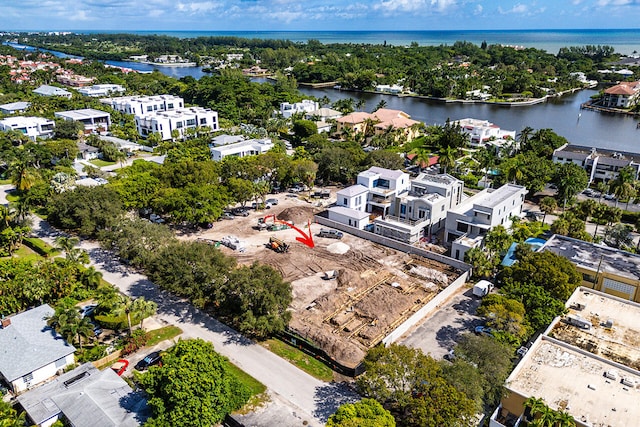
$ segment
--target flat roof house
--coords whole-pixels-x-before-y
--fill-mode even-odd
[[[285,102],[280,104],[280,108],[279,112],[281,116],[285,118],[289,118],[295,114],[300,113],[308,113],[312,111],[318,110],[319,106],[318,102],[306,99],[300,102],[296,103],[291,103]]]
[[[241,157],[263,154],[270,150],[274,145],[270,138],[264,138],[260,139],[255,139],[243,140],[226,144],[216,145],[210,146],[210,150],[213,161],[220,161],[226,157],[232,156]]]
[[[94,97],[102,97],[114,94],[123,94],[126,90],[122,85],[114,84],[98,84],[94,85],[85,87],[78,89],[78,93],[85,96]]]
[[[21,113],[30,107],[31,103],[29,102],[19,101],[21,102],[16,102],[0,105],[0,113],[8,115],[17,113]]]
[[[78,110],[73,110],[69,111],[57,112],[54,115],[69,121],[73,121],[82,123],[84,127],[85,133],[100,133],[107,132],[111,124],[111,120],[110,113],[104,111],[93,109],[80,109]]]
[[[9,385],[14,393],[19,393],[33,387],[54,376],[66,367],[74,363],[74,357],[75,347],[69,344],[54,330],[47,326],[45,318],[54,314],[54,310],[47,304],[40,306],[4,319],[0,331],[0,375]]]
[[[33,117],[15,116],[0,120],[0,130],[5,131],[17,131],[23,133],[33,141],[36,141],[37,138],[50,138],[54,135],[55,122],[49,119],[38,117]]]
[[[125,113],[143,117],[147,115],[151,115],[158,112],[172,111],[184,108],[184,101],[181,97],[165,94],[164,95],[142,96],[133,96],[117,97],[100,99],[100,102],[110,106],[116,110]]]
[[[460,126],[463,132],[469,136],[470,146],[476,148],[483,147],[489,145],[499,148],[508,144],[515,140],[515,131],[502,130],[500,127],[486,120],[468,118],[459,120],[453,123]]]
[[[566,258],[574,264],[583,277],[582,286],[603,292],[630,301],[640,302],[640,255],[613,248],[559,235],[553,235],[541,249],[553,252]]]
[[[552,157],[553,163],[572,163],[576,164],[584,169],[589,177],[589,182],[598,181],[608,181],[617,178],[619,170],[625,167],[630,166],[634,171],[636,180],[640,175],[640,154],[627,152],[609,150],[570,144],[565,144],[555,150]]]
[[[25,410],[28,417],[35,425],[42,427],[49,427],[58,420],[64,421],[66,425],[76,426],[107,427],[138,427],[146,420],[148,413],[145,399],[139,394],[134,392],[128,384],[111,369],[98,370],[90,363],[86,363],[73,370],[62,375],[49,383],[26,393],[18,397],[18,401]]]
[[[484,237],[489,230],[498,225],[502,225],[508,229],[511,224],[511,216],[521,216],[522,208],[527,190],[524,186],[512,184],[506,184],[496,189],[485,189],[464,201],[459,205],[450,210],[447,214],[445,229],[445,241],[451,243],[451,257],[463,261],[466,251],[481,244]]]
[[[135,115],[135,121],[138,132],[141,136],[146,138],[151,134],[158,133],[163,141],[173,139],[173,130],[177,131],[179,138],[184,138],[187,134],[186,129],[206,128],[210,131],[216,131],[219,129],[217,112],[207,108],[197,107],[190,107],[150,113],[144,113],[144,115]]]
[[[574,418],[577,427],[632,426],[640,419],[640,406],[638,402],[640,383],[640,373],[638,367],[640,352],[637,341],[640,337],[637,326],[637,320],[640,316],[640,305],[629,301],[583,287],[578,287],[566,303],[568,314],[555,319],[546,331],[536,339],[505,382],[507,393],[491,417],[489,427],[512,427],[530,425],[533,418],[523,404],[528,397],[541,398],[547,406],[556,411],[566,412]]]
[[[47,85],[42,85],[32,92],[42,96],[56,96],[65,97],[70,99],[72,97],[72,93],[64,89],[58,87]]]

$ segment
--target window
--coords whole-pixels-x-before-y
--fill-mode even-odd
[[[147,108],[147,112],[151,112],[153,111],[153,107],[152,106],[148,106]]]
[[[173,109],[173,103],[169,103],[168,105],[167,103],[167,109]]]
[[[201,120],[200,118],[200,123],[201,125],[205,125],[207,124],[207,120],[206,118],[202,118]]]
[[[154,105],[154,109],[153,107],[154,111],[156,111],[158,110],[158,106],[156,105]]]
[[[345,198],[343,198],[343,205],[347,206],[348,204],[348,200],[345,196]]]
[[[22,377],[24,383],[28,383],[33,380],[33,373],[30,373]]]
[[[468,225],[464,223],[458,222],[457,225],[457,231],[465,233],[468,231]]]
[[[441,208],[442,213],[445,209],[445,207],[443,204],[441,207]]]
[[[426,211],[425,211],[421,209],[418,212],[418,218],[421,219],[425,218],[426,215]]]
[[[176,124],[176,128],[179,129],[183,127],[183,123],[181,122],[177,122]]]
[[[596,277],[597,276],[586,273],[582,273],[582,276],[583,280],[591,283],[595,283],[596,281]]]
[[[406,205],[401,205],[400,208],[400,213],[401,215],[405,215],[406,213]]]
[[[189,127],[195,126],[196,124],[196,120],[194,119],[189,119],[186,121],[186,125]]]

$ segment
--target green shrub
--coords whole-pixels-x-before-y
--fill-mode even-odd
[[[88,362],[92,362],[100,359],[106,356],[106,346],[100,345],[96,345],[92,347],[85,347],[81,350],[77,350],[76,354],[78,362],[83,363]]]
[[[107,315],[97,315],[94,317],[95,321],[99,323],[103,327],[111,330],[118,331],[128,329],[128,325],[127,318],[126,314],[123,314],[119,316]],[[132,327],[140,323],[140,319],[135,316],[131,316],[131,323]]]
[[[49,245],[45,242],[40,239],[36,238],[24,238],[23,243],[32,250],[42,256],[47,257],[51,255],[55,250]]]
[[[125,344],[122,350],[122,355],[127,355],[132,353],[143,347],[147,344],[148,338],[147,334],[143,329],[138,329],[133,331],[132,335],[125,339]]]

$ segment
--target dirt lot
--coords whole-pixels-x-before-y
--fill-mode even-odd
[[[343,365],[354,367],[362,360],[368,348],[372,347],[462,273],[444,264],[422,258],[417,258],[345,233],[341,240],[318,237],[321,225],[313,223],[313,215],[323,210],[319,203],[327,206],[335,201],[335,191],[332,199],[307,201],[304,196],[283,193],[273,196],[279,200],[278,205],[263,211],[250,210],[250,216],[215,222],[212,229],[200,231],[187,237],[220,240],[228,236],[236,237],[245,251],[240,252],[221,246],[224,252],[234,256],[242,265],[258,261],[268,264],[280,271],[285,279],[292,283],[293,293],[291,328],[323,349]],[[311,248],[297,241],[298,232],[292,229],[276,231],[257,231],[258,218],[274,214],[279,219],[293,222],[302,232],[309,233],[309,220],[315,246]],[[266,247],[272,235],[290,245],[288,253],[278,253]],[[336,280],[323,280],[324,271],[338,271]]]

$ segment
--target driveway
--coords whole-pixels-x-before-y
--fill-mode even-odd
[[[201,338],[212,343],[217,351],[228,358],[240,368],[264,384],[292,409],[297,418],[294,425],[300,425],[305,421],[312,426],[322,426],[341,404],[358,400],[359,396],[343,385],[335,383],[326,383],[316,379],[220,322],[197,309],[186,301],[161,290],[144,276],[123,265],[112,253],[103,249],[95,242],[83,240],[80,246],[88,252],[93,266],[103,274],[104,279],[113,284],[122,292],[132,297],[143,297],[158,304],[158,312],[156,317],[162,321],[179,326],[183,330],[182,339]],[[50,243],[59,233],[43,220],[34,216],[33,234]]]
[[[436,359],[440,359],[454,347],[462,334],[473,332],[474,327],[482,323],[481,319],[475,314],[482,300],[472,295],[472,288],[463,287],[447,304],[424,319],[420,325],[398,342],[409,347],[421,349],[425,354],[429,354]]]

